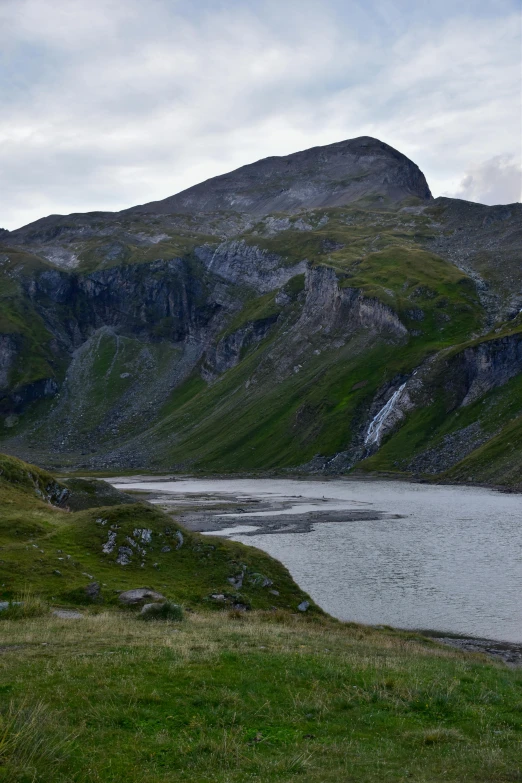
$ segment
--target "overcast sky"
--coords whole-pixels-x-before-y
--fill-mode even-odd
[[[412,158],[424,171],[434,195],[451,195],[491,204],[521,200],[521,0],[206,0],[0,0],[0,226],[12,229],[50,213],[118,209],[168,196],[200,181],[261,158],[364,135],[379,137]]]

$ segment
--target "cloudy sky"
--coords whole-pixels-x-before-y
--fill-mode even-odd
[[[451,195],[492,204],[521,199],[521,0],[189,0],[0,0],[0,226],[12,229],[50,213],[118,209],[165,197],[207,178],[269,155],[282,154],[362,135],[373,135],[396,147],[418,163],[426,175],[434,195]]]

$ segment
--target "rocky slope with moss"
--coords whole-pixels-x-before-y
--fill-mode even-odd
[[[121,593],[146,588],[189,609],[281,609],[321,614],[309,597],[296,586],[284,566],[260,551],[240,544],[187,531],[174,519],[153,506],[113,489],[104,482],[76,479],[57,481],[52,475],[16,458],[0,455],[0,602],[28,593],[59,606],[121,607],[125,605]]]
[[[294,470],[341,472],[356,468],[521,486],[522,378],[522,273],[522,204],[492,207],[444,198],[434,199],[419,168],[399,152],[376,140],[365,137],[280,158],[269,158],[197,186],[168,199],[121,212],[52,216],[0,237],[0,442],[4,450],[41,464],[97,470],[134,469],[227,471]]]

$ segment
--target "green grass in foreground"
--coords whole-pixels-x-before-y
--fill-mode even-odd
[[[234,613],[192,614],[181,623],[141,622],[135,617],[118,614],[87,615],[81,620],[62,620],[51,616],[1,623],[0,686],[4,740],[0,729],[0,780],[21,783],[36,781],[53,783],[125,781],[129,783],[277,781],[332,782],[336,781],[501,782],[521,781],[522,672],[447,649],[413,635],[279,613],[252,613],[238,617]],[[31,755],[34,742],[40,750]]]
[[[389,781],[507,783],[521,780],[522,672],[441,646],[416,634],[338,623],[312,604],[305,616],[295,610],[305,597],[281,564],[254,548],[184,532],[183,547],[163,552],[166,526],[180,528],[161,511],[139,504],[85,508],[107,494],[94,482],[71,482],[82,511],[67,511],[45,502],[58,496],[62,488],[49,473],[15,459],[0,455],[0,585],[4,596],[24,601],[0,612],[0,783],[178,783],[239,783],[244,781],[321,783]],[[138,613],[118,608],[117,591],[146,585],[159,590],[185,611],[165,610],[173,619],[143,621]],[[143,568],[138,559],[123,567],[100,548],[110,529],[127,542],[138,526],[152,533]],[[245,576],[239,601],[255,610],[222,609],[209,599],[209,592],[234,592],[228,579],[242,569]],[[63,619],[51,613],[51,606],[80,606],[83,617]],[[101,602],[88,603],[84,589],[93,577],[101,583]],[[265,575],[272,580],[275,596],[264,583]]]

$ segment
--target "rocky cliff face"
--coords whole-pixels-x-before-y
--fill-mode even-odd
[[[172,342],[184,341],[189,335],[197,336],[208,324],[220,306],[205,285],[204,275],[193,272],[185,259],[162,259],[143,265],[116,267],[84,275],[68,274],[59,270],[46,271],[28,282],[26,292],[34,307],[57,340],[64,340],[68,350],[77,347],[95,330],[104,326],[113,327],[123,334],[151,336],[167,333]],[[59,308],[66,308],[67,316],[64,320]]]
[[[280,158],[270,158],[201,184],[169,199],[124,212],[49,217],[0,238],[0,438],[3,449],[41,463],[99,468],[145,467],[217,470],[301,469],[334,472],[360,467],[434,474],[466,464],[520,422],[522,443],[522,338],[520,248],[521,205],[489,207],[433,198],[420,170],[400,153],[375,139],[361,138]],[[519,476],[512,456],[510,482]]]
[[[2,334],[0,337],[0,390],[6,390],[9,388],[9,384],[12,367],[14,363],[17,352],[17,343],[16,336],[11,334]]]

